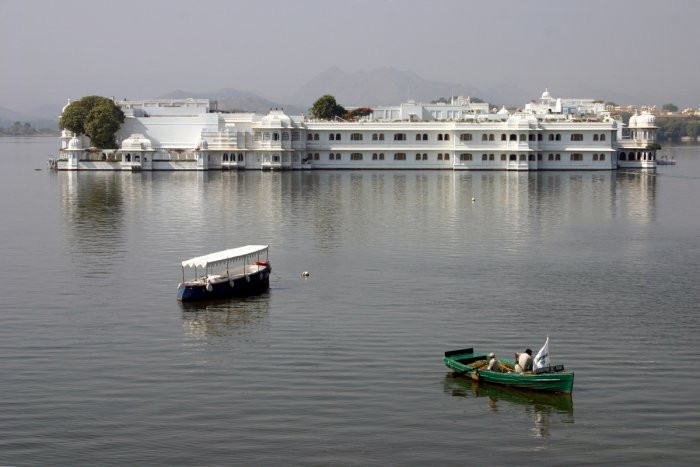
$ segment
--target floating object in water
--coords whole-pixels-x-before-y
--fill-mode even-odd
[[[475,202],[476,200],[475,196],[474,198],[473,196],[471,199],[472,202]]]
[[[309,277],[310,275],[311,274],[307,271],[303,271],[301,274],[302,277]]]

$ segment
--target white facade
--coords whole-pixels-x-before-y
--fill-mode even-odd
[[[478,170],[611,170],[621,167],[654,168],[656,152],[648,148],[657,138],[653,115],[637,115],[630,120],[628,137],[622,130],[622,124],[588,100],[553,99],[546,90],[539,106],[526,107],[526,111],[510,114],[505,108],[491,114],[486,104],[471,104],[465,99],[449,104],[419,104],[412,102],[393,107],[377,107],[369,117],[356,122],[311,120],[300,116],[288,116],[281,110],[272,110],[267,115],[217,112],[207,100],[117,101],[127,117],[116,136],[121,148],[116,151],[83,150],[90,145],[66,131],[62,136],[61,155],[57,162],[58,169],[68,170],[190,170],[233,169],[281,170],[286,169],[415,169]],[[573,114],[561,112],[570,102],[578,102],[584,110]]]

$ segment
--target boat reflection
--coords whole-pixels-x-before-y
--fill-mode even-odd
[[[573,399],[571,395],[561,394],[549,394],[515,389],[503,386],[474,381],[467,377],[450,375],[445,376],[444,386],[445,392],[455,397],[476,398],[482,398],[486,401],[489,412],[498,412],[502,410],[510,410],[521,408],[524,413],[531,415],[533,420],[532,435],[537,438],[548,438],[550,427],[553,422],[566,423],[573,423]]]
[[[183,322],[183,327],[186,333],[196,338],[205,339],[209,337],[226,336],[234,334],[247,334],[256,332],[267,327],[269,312],[269,293],[264,295],[240,299],[231,299],[203,302],[178,303],[182,310]]]

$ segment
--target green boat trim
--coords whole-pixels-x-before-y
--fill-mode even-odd
[[[569,394],[573,391],[574,371],[565,371],[563,365],[555,365],[535,372],[517,373],[513,371],[504,372],[487,370],[485,366],[488,361],[488,353],[475,352],[473,348],[446,351],[443,360],[446,366],[458,374],[470,375],[473,379],[495,384],[499,384],[529,390]],[[511,359],[503,358],[496,358],[502,366],[513,367],[515,362]]]

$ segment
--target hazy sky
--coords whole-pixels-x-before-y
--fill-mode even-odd
[[[335,65],[348,72],[387,66],[414,72],[426,79],[484,87],[494,83],[521,87],[537,97],[546,86],[558,97],[580,85],[593,89],[621,91],[640,98],[638,103],[672,103],[700,107],[698,47],[700,43],[700,0],[473,1],[461,0],[298,0],[232,1],[127,0],[113,1],[83,0],[0,0],[0,106],[22,111],[45,104],[54,104],[91,94],[129,98],[152,97],[174,90],[209,91],[227,87],[251,91],[279,101],[323,70]]]

